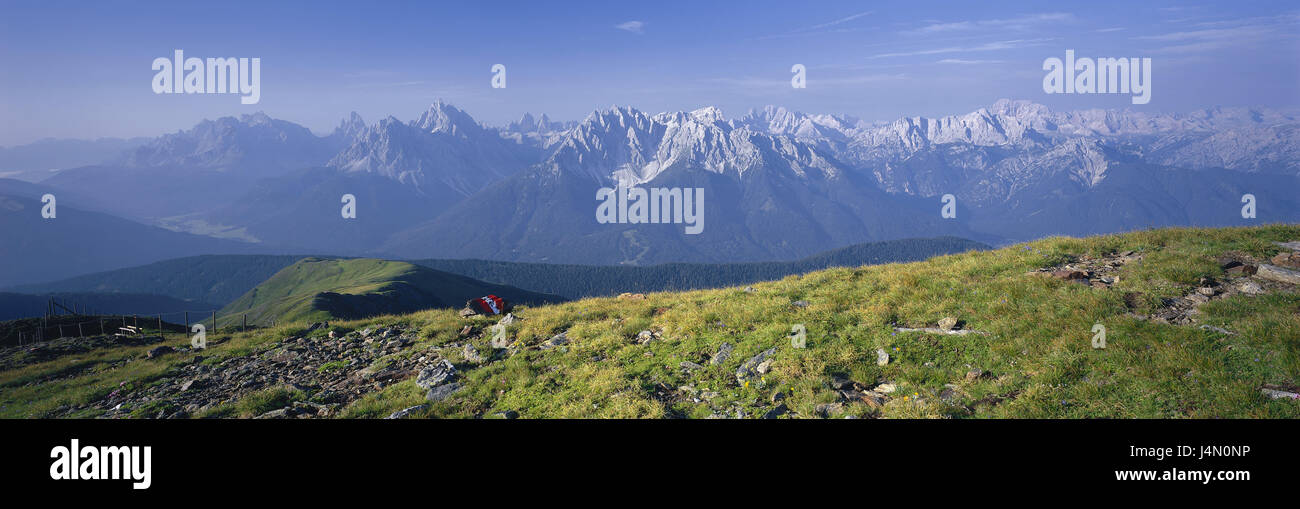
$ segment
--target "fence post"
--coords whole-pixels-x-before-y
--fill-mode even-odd
[[[247,316],[245,313],[243,316],[241,330],[246,330],[247,328]]]
[[[212,323],[213,321],[212,331],[215,333],[217,329],[217,321],[216,310],[212,310]]]
[[[77,337],[84,337],[84,334],[82,326],[83,325],[80,321],[77,325],[78,325],[78,330],[79,336]]]
[[[63,328],[63,324],[59,324],[58,329],[59,327],[59,336],[60,338],[64,337]]]
[[[159,336],[165,338],[165,335],[163,329],[161,315],[160,313],[157,318],[158,322]]]

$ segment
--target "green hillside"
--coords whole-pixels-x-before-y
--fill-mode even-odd
[[[333,259],[308,257],[281,270],[218,312],[220,325],[241,323],[245,314],[250,325],[269,325],[276,323],[338,319],[354,319],[384,314],[410,312],[430,308],[461,308],[468,299],[494,293],[513,303],[547,303],[564,301],[560,297],[530,292],[507,286],[485,283],[462,276],[438,271],[408,263],[375,259]]]
[[[571,298],[615,295],[624,292],[642,292],[699,289],[744,284],[834,267],[922,260],[934,256],[989,248],[982,243],[951,237],[908,239],[852,245],[795,261],[718,264],[698,264],[676,263],[642,267],[628,266],[596,266],[468,260],[422,259],[411,263],[480,280]],[[130,293],[163,295],[182,300],[212,303],[222,306],[230,303],[277,272],[307,255],[203,255],[162,261],[145,265],[96,273],[50,282],[16,286],[4,290],[32,294],[63,293]]]
[[[413,263],[486,281],[509,284],[537,291],[574,298],[608,296],[626,292],[678,291],[740,285],[835,267],[848,267],[922,260],[935,256],[991,248],[982,243],[954,237],[936,237],[857,244],[817,254],[800,260],[717,264],[691,263],[670,263],[640,267],[636,266],[601,266],[465,260],[427,259],[410,261]]]
[[[461,317],[450,308],[332,323],[331,330],[305,331],[306,320],[266,329],[212,334],[204,352],[185,351],[186,337],[166,340],[182,351],[143,360],[148,345],[105,348],[58,357],[0,348],[0,387],[0,417],[385,417],[400,410],[403,417],[495,418],[1300,418],[1300,285],[1279,281],[1271,265],[1300,264],[1300,244],[1277,244],[1300,241],[1300,225],[1278,225],[1248,228],[1166,229],[1084,238],[1055,237],[995,250],[936,257],[922,262],[833,269],[742,287],[592,299],[517,309],[510,324],[500,317]],[[388,281],[403,273],[388,262],[358,261],[345,284],[365,287],[354,274],[368,273]],[[276,292],[297,286],[324,291],[329,270],[311,270],[309,281],[287,272]],[[256,300],[279,302],[268,289]],[[802,349],[789,334],[804,330]]]

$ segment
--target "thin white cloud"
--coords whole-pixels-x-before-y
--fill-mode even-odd
[[[936,62],[936,63],[941,64],[975,65],[988,64],[996,64],[1003,63],[1006,61],[1000,60],[977,60],[955,59],[943,59]]]
[[[1226,20],[1210,25],[1224,28],[1208,28],[1134,37],[1137,40],[1152,41],[1168,45],[1147,50],[1156,53],[1185,53],[1210,51],[1229,47],[1256,44],[1266,41],[1295,37],[1295,23],[1297,18],[1294,13],[1270,18],[1249,18],[1238,20]]]
[[[1014,30],[1030,29],[1043,24],[1059,23],[1073,20],[1073,14],[1067,13],[1041,13],[1008,18],[941,23],[933,23],[912,31],[912,33],[929,34],[929,33],[963,31],[981,29]]]
[[[875,11],[864,11],[827,22],[799,29],[793,30],[789,32],[759,37],[757,39],[761,40],[808,36],[833,33],[844,33],[861,31],[866,29],[861,27],[837,27],[839,25],[861,18],[871,15]]]
[[[992,42],[973,46],[953,46],[940,48],[903,52],[885,53],[875,55],[869,58],[878,58],[899,57],[971,52],[994,51],[1039,45],[1046,41],[1055,40],[1050,38],[1042,38],[1038,39],[1022,39]]]
[[[860,13],[855,14],[841,18],[825,23],[815,25],[806,29],[808,31],[817,30],[837,25],[872,14],[875,11],[865,11]]]
[[[640,35],[644,33],[644,28],[646,23],[642,21],[633,20],[621,23],[614,26],[615,28]]]

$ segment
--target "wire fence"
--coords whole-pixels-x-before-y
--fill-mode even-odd
[[[202,324],[205,331],[217,331],[219,318],[229,317],[219,317],[217,311],[210,309],[173,311],[143,314],[99,314],[89,308],[71,303],[51,299],[45,316],[14,321],[10,326],[0,331],[0,337],[7,344],[27,345],[62,338],[75,338],[114,334],[126,334],[130,335],[155,334],[165,338],[168,332],[187,336],[192,333],[194,325]],[[231,325],[239,330],[247,330],[247,314],[239,315],[241,320]]]

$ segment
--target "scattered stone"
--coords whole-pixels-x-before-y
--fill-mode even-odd
[[[1280,399],[1289,399],[1293,400],[1300,399],[1300,394],[1293,392],[1268,388],[1261,388],[1261,393],[1265,396],[1275,400]]]
[[[788,412],[788,407],[783,403],[765,413],[762,417],[764,419],[774,419]]]
[[[785,400],[786,396],[784,392],[778,390],[773,393],[770,397],[770,402],[775,403]]]
[[[893,393],[896,389],[896,385],[891,383],[882,383],[874,388],[873,391],[885,394]]]
[[[422,389],[429,390],[434,387],[455,379],[456,375],[456,369],[447,359],[443,359],[431,366],[420,370],[416,379],[416,385]]]
[[[1238,285],[1238,290],[1244,294],[1255,295],[1263,293],[1264,289],[1257,283],[1250,281],[1246,281]]]
[[[710,362],[711,365],[717,365],[729,359],[734,348],[731,344],[724,342],[719,348],[717,352],[711,357]]]
[[[984,371],[980,369],[974,369],[966,372],[965,379],[968,381],[974,381],[978,379],[984,375]]]
[[[463,348],[463,356],[467,361],[476,364],[481,364],[485,359],[480,355],[478,351],[472,344],[466,343]]]
[[[771,366],[773,361],[772,359],[767,359],[762,362],[756,367],[756,371],[761,375],[765,375],[771,370]]]
[[[1221,334],[1228,335],[1234,335],[1236,334],[1223,328],[1207,325],[1200,325],[1200,329],[1213,331]]]
[[[654,334],[648,330],[643,330],[638,333],[636,340],[639,344],[644,345],[654,340],[655,338]]]
[[[751,294],[756,292],[755,288],[751,286],[747,286],[744,290],[745,293],[751,293]]]
[[[884,366],[888,364],[890,360],[890,356],[882,349],[878,348],[876,351],[877,356],[877,360],[876,362],[878,366]]]
[[[386,419],[402,419],[417,411],[421,411],[429,408],[429,404],[421,404],[419,405],[413,406],[400,410],[396,411],[389,415]]]
[[[648,297],[641,293],[625,293],[620,294],[617,298],[619,300],[644,300]]]
[[[254,419],[282,419],[290,417],[289,413],[292,409],[288,407],[270,411],[254,417]]]
[[[837,390],[859,390],[863,388],[862,384],[845,377],[837,376],[833,376],[830,384],[833,389]]]
[[[1293,268],[1300,268],[1300,252],[1290,252],[1288,253],[1284,252],[1272,257],[1271,262],[1276,265]]]
[[[163,355],[175,352],[174,348],[169,346],[163,345],[151,349],[146,352],[146,357],[149,359],[154,359],[162,356]]]
[[[898,332],[921,332],[954,335],[966,335],[970,334],[983,335],[988,335],[988,332],[965,329],[947,330],[939,328],[925,327],[920,328],[898,327],[894,327],[894,330]]]
[[[938,328],[947,331],[953,330],[957,327],[958,321],[955,317],[946,317],[938,320]]]
[[[815,413],[822,417],[829,417],[842,411],[843,407],[843,403],[823,403],[815,406]]]
[[[1087,274],[1081,271],[1073,270],[1059,270],[1051,272],[1051,276],[1063,280],[1087,280]]]
[[[776,352],[776,348],[774,347],[760,353],[749,359],[745,362],[737,369],[736,374],[737,379],[742,382],[749,378],[756,376],[758,366],[766,361]]]
[[[1243,263],[1238,261],[1232,260],[1225,263],[1222,266],[1226,274],[1233,276],[1248,276],[1253,275],[1257,272],[1258,268],[1257,266]]]
[[[568,344],[569,340],[567,337],[567,331],[557,334],[545,342],[540,345],[541,350],[548,350]]]
[[[477,311],[470,308],[464,308],[459,312],[459,316],[463,318],[468,317],[474,316],[478,314]]]
[[[497,324],[503,327],[507,327],[513,325],[516,321],[522,319],[508,312]]]
[[[512,420],[517,419],[519,416],[518,412],[511,410],[506,410],[504,411],[498,412],[491,414],[491,418],[495,419],[499,419]]]
[[[195,385],[196,381],[195,379],[190,379],[181,385],[180,390],[182,392],[190,390]]]
[[[1217,292],[1216,288],[1210,287],[1201,287],[1197,289],[1198,294],[1210,297],[1214,296]]]
[[[809,302],[808,302],[804,300],[800,300],[792,302],[792,305],[799,308],[805,308],[809,306]]]
[[[1270,280],[1297,285],[1300,285],[1300,272],[1289,269],[1266,264],[1261,264],[1255,276]]]
[[[687,361],[682,361],[679,365],[679,367],[688,371],[688,372],[692,372],[698,370],[703,369],[703,366],[693,362]]]
[[[469,325],[466,325],[460,330],[459,335],[461,337],[465,337],[471,335],[473,330],[473,327]]]
[[[461,389],[461,385],[456,382],[436,386],[429,390],[426,396],[427,400],[435,402],[442,401],[454,393]]]
[[[306,330],[306,332],[311,332],[323,328],[327,326],[327,324],[322,322],[317,322],[311,324]]]

